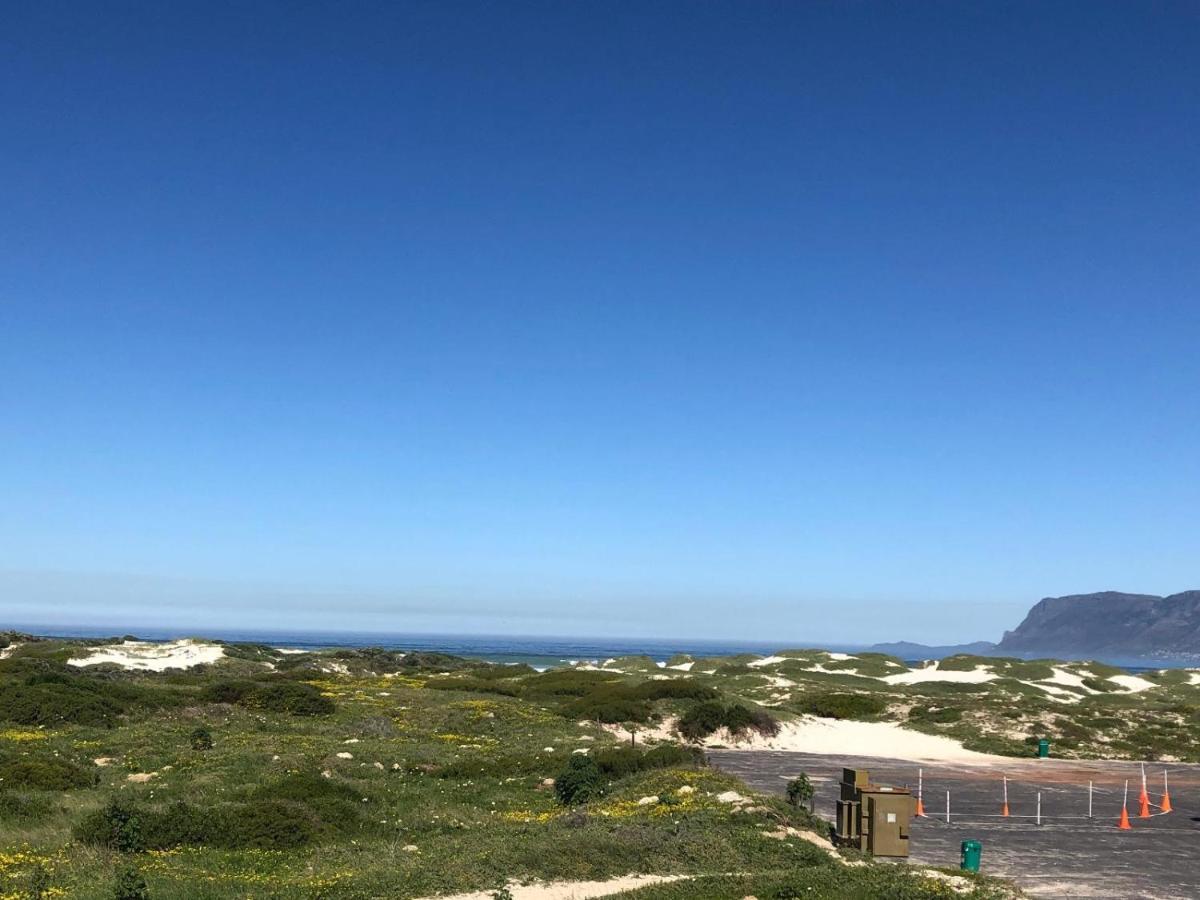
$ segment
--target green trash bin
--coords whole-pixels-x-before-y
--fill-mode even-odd
[[[978,872],[980,868],[982,849],[982,843],[976,840],[966,840],[961,843],[961,861],[960,866],[962,870],[973,872]]]
[[[1039,758],[1048,758],[1050,750],[1050,740],[1043,738],[1038,740],[1038,752],[1037,754]]]

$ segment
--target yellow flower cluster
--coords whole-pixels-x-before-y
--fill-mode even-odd
[[[39,730],[17,729],[0,730],[0,740],[4,740],[16,742],[28,742],[45,740],[50,736],[47,732]]]

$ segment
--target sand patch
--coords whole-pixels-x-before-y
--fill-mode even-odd
[[[1115,675],[1108,678],[1109,681],[1120,686],[1130,693],[1138,693],[1147,690],[1156,686],[1153,682],[1138,676],[1128,675]]]
[[[1062,686],[1078,688],[1088,692],[1092,692],[1084,684],[1084,680],[1082,676],[1068,671],[1062,668],[1054,667],[1053,672],[1054,674],[1052,678],[1043,680],[1046,682]]]
[[[773,655],[754,660],[747,663],[749,667],[755,668],[773,665],[781,663],[787,660],[787,657]]]
[[[508,882],[508,888],[515,900],[583,900],[607,896],[641,887],[684,879],[690,876],[631,875],[602,881],[560,881],[523,885],[516,882]],[[422,898],[420,900],[492,900],[494,890],[489,890]]]
[[[996,674],[983,665],[976,666],[973,670],[941,670],[938,661],[924,667],[882,677],[878,679],[888,684],[912,684],[930,682],[970,683],[975,684],[988,682],[997,678]]]
[[[772,738],[752,733],[738,740],[721,731],[710,737],[705,744],[723,746],[737,750],[775,750],[836,755],[877,756],[911,760],[954,762],[977,762],[994,761],[1002,758],[965,749],[959,742],[946,737],[909,730],[894,723],[880,722],[865,722],[807,717],[799,720],[781,723],[780,732]]]
[[[126,669],[162,672],[169,669],[182,669],[204,664],[214,663],[226,655],[222,646],[185,639],[180,641],[158,643],[137,641],[125,641],[120,644],[96,648],[86,657],[68,660],[68,664],[79,667],[108,663],[114,664]]]
[[[914,731],[891,722],[865,722],[809,717],[781,722],[779,734],[768,738],[754,731],[735,737],[722,728],[702,742],[707,747],[737,750],[770,750],[832,755],[885,757],[917,761],[980,763],[995,762],[1011,762],[1011,758],[995,756],[968,750],[951,738]],[[668,741],[682,743],[675,730],[675,719],[668,719],[638,732],[639,743]],[[619,725],[603,725],[604,729],[617,736],[626,734]]]

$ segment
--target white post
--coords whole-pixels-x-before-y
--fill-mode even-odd
[[[1003,775],[1003,801],[1006,808],[1008,804],[1007,777]]]
[[[1093,817],[1093,782],[1089,780],[1088,805],[1088,817],[1089,819]]]
[[[1128,790],[1129,782],[1126,778],[1124,788],[1123,808],[1127,810],[1128,800]]]
[[[1040,826],[1041,824],[1041,792],[1038,792],[1037,797],[1037,813],[1036,824]]]
[[[950,792],[948,789],[946,792],[946,821],[949,825],[951,816],[950,809]]]
[[[918,773],[918,791],[917,795],[919,803],[923,806],[923,770],[919,768]]]

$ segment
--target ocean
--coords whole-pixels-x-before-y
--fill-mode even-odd
[[[679,652],[696,656],[767,655],[778,650],[806,646],[803,642],[779,643],[680,639],[392,633],[266,631],[262,630],[204,630],[140,628],[115,633],[112,628],[26,625],[13,626],[16,630],[43,636],[74,638],[107,638],[129,634],[145,640],[170,640],[185,637],[203,637],[226,641],[259,643],[282,648],[306,649],[371,646],[410,651],[433,651],[503,663],[525,663],[539,668],[630,655],[645,655],[662,662]],[[842,651],[854,651],[854,647],[813,644],[806,645]]]

